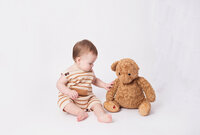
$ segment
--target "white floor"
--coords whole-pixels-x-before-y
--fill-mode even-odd
[[[176,93],[176,89],[172,94],[171,92],[172,90],[167,91],[167,89],[162,88],[162,93],[158,88],[156,92],[157,98],[156,103],[152,103],[152,110],[150,115],[146,117],[140,116],[137,110],[131,109],[122,109],[120,112],[112,114],[113,118],[113,123],[108,124],[100,123],[97,121],[95,116],[93,112],[89,112],[89,117],[85,120],[81,122],[77,122],[75,117],[62,112],[57,108],[56,103],[56,91],[51,90],[51,94],[44,96],[37,96],[29,97],[29,101],[25,99],[17,100],[16,102],[12,101],[12,97],[10,97],[10,101],[4,104],[2,104],[6,109],[1,110],[1,121],[0,125],[2,133],[12,135],[16,135],[31,134],[35,135],[48,134],[60,134],[58,135],[71,134],[75,135],[82,134],[88,134],[86,135],[95,134],[113,134],[117,135],[126,134],[138,134],[143,135],[148,134],[157,135],[161,134],[182,135],[186,135],[191,134],[196,135],[200,134],[199,126],[200,122],[200,110],[199,105],[200,101],[198,93],[189,94],[183,93]],[[99,98],[103,101],[105,100],[105,91],[101,89],[95,87],[94,91]]]

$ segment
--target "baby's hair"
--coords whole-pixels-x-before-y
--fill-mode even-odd
[[[76,43],[73,48],[73,58],[75,62],[75,59],[85,53],[89,53],[90,52],[96,55],[97,57],[98,53],[98,52],[96,48],[92,42],[86,39],[82,40]]]

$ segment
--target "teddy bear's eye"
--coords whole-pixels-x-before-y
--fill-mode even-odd
[[[119,74],[120,76],[120,73]]]
[[[132,74],[128,73],[129,76]]]

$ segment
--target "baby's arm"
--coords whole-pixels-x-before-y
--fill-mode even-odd
[[[58,81],[57,82],[56,86],[59,91],[64,94],[68,96],[73,99],[77,98],[78,97],[78,93],[74,90],[69,89],[66,85],[66,84],[68,81],[65,76],[65,75],[62,74]]]
[[[101,80],[100,79],[95,77],[92,83],[94,85],[98,87],[103,88],[107,90],[111,90],[110,89],[112,86],[113,82],[109,83],[106,83]]]

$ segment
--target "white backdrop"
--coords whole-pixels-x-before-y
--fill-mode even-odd
[[[0,113],[0,122],[1,132],[5,134],[75,134],[148,134],[176,134],[186,135],[191,134],[195,135],[200,134],[199,124],[200,118],[199,114],[200,94],[200,71],[200,0],[145,0],[103,0],[99,1],[89,0],[72,0],[74,1],[58,0],[0,0],[0,73],[1,85],[0,104],[1,108]],[[96,45],[99,55],[94,67],[96,75],[105,82],[109,82],[115,79],[115,73],[111,71],[110,66],[114,61],[127,57],[135,60],[138,64],[140,68],[140,75],[145,77],[152,85],[156,92],[157,96],[156,102],[152,104],[152,113],[147,117],[143,117],[138,114],[137,110],[132,110],[122,109],[121,112],[113,114],[114,123],[108,124],[98,123],[93,113],[89,113],[89,118],[83,122],[77,123],[74,117],[65,114],[59,111],[56,105],[57,99],[57,95],[56,82],[61,72],[73,63],[72,56],[72,48],[75,43],[83,39],[89,39]],[[106,91],[100,88],[94,87],[94,93],[104,102]]]

